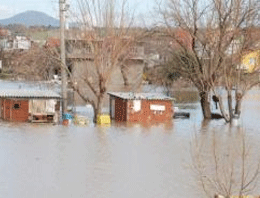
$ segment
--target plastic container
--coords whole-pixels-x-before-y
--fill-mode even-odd
[[[81,116],[76,115],[76,117],[75,115],[73,120],[75,125],[82,126],[87,125],[89,122],[88,118]]]
[[[97,124],[101,125],[102,124],[110,124],[111,122],[110,115],[104,114],[100,114],[102,115],[98,115],[97,120]]]
[[[72,115],[68,113],[64,113],[62,117],[63,120],[69,120],[73,119],[73,116]]]

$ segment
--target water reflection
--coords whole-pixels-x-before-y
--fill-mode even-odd
[[[260,191],[260,186],[258,182],[258,179],[254,180],[256,173],[259,174],[259,164],[260,160],[259,149],[259,136],[253,137],[244,129],[240,127],[232,128],[234,127],[226,127],[220,128],[216,127],[204,132],[196,132],[191,140],[191,151],[190,149],[191,159],[190,166],[193,171],[193,181],[199,181],[197,188],[202,190],[202,186],[207,192],[209,197],[213,197],[216,191],[226,197],[228,192],[233,195],[238,195],[242,185],[245,184],[245,191],[250,189],[249,193],[252,195],[259,195]],[[247,186],[247,182],[249,182]]]
[[[212,120],[206,119],[208,120],[202,120],[201,125],[201,132],[205,132],[209,131],[210,124]]]

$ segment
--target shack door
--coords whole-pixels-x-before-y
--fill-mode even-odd
[[[124,100],[120,98],[116,98],[115,103],[115,121],[119,121],[122,122],[127,121],[127,100]]]

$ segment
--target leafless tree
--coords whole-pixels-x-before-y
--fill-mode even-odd
[[[54,59],[47,53],[49,53],[47,49],[43,47],[44,48],[41,48],[37,46],[34,46],[30,49],[25,51],[17,52],[15,56],[12,57],[12,62],[11,66],[12,72],[12,76],[17,79],[29,80],[30,81],[49,80],[54,76],[52,76],[54,73],[54,69],[59,70],[59,66],[60,62],[56,59]]]
[[[220,85],[220,79],[226,78],[231,76],[229,72],[232,65],[229,61],[232,59],[232,55],[243,51],[247,40],[244,33],[250,27],[256,24],[258,15],[259,1],[251,0],[212,0],[208,1],[194,0],[185,0],[181,1],[175,0],[167,0],[164,5],[159,5],[158,7],[163,19],[163,23],[167,26],[167,33],[180,45],[179,49],[172,52],[172,58],[168,65],[173,70],[180,73],[184,77],[192,82],[198,89],[201,100],[201,105],[204,117],[207,119],[211,118],[210,99],[209,95],[212,90]],[[180,29],[190,36],[185,39],[190,41],[190,45],[185,45],[176,33],[176,29]],[[230,88],[226,86],[229,98],[230,96]],[[235,50],[229,50],[233,45],[237,46]],[[228,118],[226,115],[226,120],[229,121],[232,116]],[[223,105],[222,114],[225,115]]]
[[[260,170],[260,161],[257,144],[251,141],[249,143],[249,139],[245,134],[243,130],[238,130],[240,131],[232,132],[224,135],[213,131],[205,134],[196,134],[191,144],[191,151],[192,165],[195,178],[198,183],[200,188],[206,193],[207,197],[214,197],[214,195],[221,195],[224,197],[230,197],[235,195],[240,197],[254,193],[256,193]]]
[[[78,0],[78,5],[79,11],[74,16],[80,28],[77,33],[80,33],[80,39],[75,39],[81,46],[78,53],[81,53],[82,57],[74,61],[75,65],[72,71],[68,71],[70,78],[71,86],[86,103],[91,104],[94,110],[94,122],[96,122],[98,115],[102,113],[103,101],[110,81],[113,76],[111,76],[115,69],[125,64],[125,60],[133,55],[132,48],[135,45],[137,37],[141,35],[139,31],[131,28],[133,24],[133,13],[129,13],[126,0],[119,1],[113,0],[95,0],[91,1],[85,0]],[[83,67],[78,67],[80,62]],[[123,75],[125,77],[124,72]]]
[[[228,122],[232,122],[234,116],[240,116],[241,110],[241,106],[243,98],[249,90],[260,83],[259,74],[259,59],[258,48],[255,46],[259,44],[259,37],[252,38],[254,37],[251,35],[256,35],[256,32],[260,31],[255,27],[247,27],[237,35],[244,41],[234,40],[231,44],[229,48],[229,52],[224,64],[223,65],[222,75],[220,79],[220,83],[226,91],[227,101],[226,110],[223,103],[223,98],[226,97],[217,90],[221,90],[213,83],[212,89],[214,94],[218,95],[220,109],[224,118]],[[255,63],[253,68],[250,69],[243,66],[243,61],[248,53],[252,53],[253,52],[258,55],[254,59]]]

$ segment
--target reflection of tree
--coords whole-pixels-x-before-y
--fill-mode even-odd
[[[100,197],[104,197],[109,194],[111,188],[112,180],[112,153],[111,146],[109,140],[108,128],[104,126],[101,126],[96,128],[95,132],[96,138],[94,150],[93,154],[95,155],[93,162],[93,167],[89,167],[92,169],[90,176],[92,181],[89,185],[93,187],[92,188],[96,189],[100,189],[99,194]]]
[[[201,126],[201,131],[203,132],[208,131],[211,121],[212,120],[208,120],[204,119],[203,121],[202,119]]]
[[[216,194],[223,195],[224,197],[228,197],[232,195],[237,195],[242,196],[255,191],[259,175],[260,161],[256,151],[254,153],[244,132],[238,131],[238,133],[229,133],[228,135],[218,134],[214,131],[209,134],[196,135],[191,145],[191,149],[192,167],[199,185],[208,197],[212,197]]]

